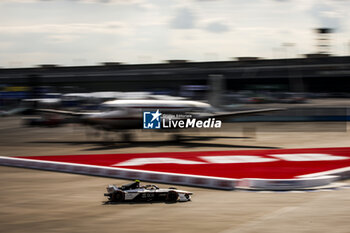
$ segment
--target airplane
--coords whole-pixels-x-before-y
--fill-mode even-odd
[[[37,109],[38,112],[67,115],[73,117],[76,123],[92,126],[93,128],[109,131],[121,131],[125,132],[124,137],[125,140],[130,140],[130,134],[126,131],[130,130],[143,128],[143,111],[159,111],[163,114],[172,114],[191,115],[192,118],[201,119],[215,118],[217,120],[225,120],[229,118],[256,114],[284,110],[280,108],[274,108],[246,110],[227,112],[221,112],[215,107],[208,103],[198,101],[188,100],[158,99],[133,99],[129,100],[119,99],[104,102],[101,106],[101,111],[89,112],[80,112],[51,109]],[[162,129],[164,130],[157,130],[157,132],[163,132],[168,130]],[[181,117],[176,119],[181,121]],[[175,129],[176,131],[180,129]]]
[[[112,92],[112,95],[118,96],[118,99],[105,101],[101,105],[100,111],[90,112],[80,112],[60,110],[50,109],[38,109],[39,112],[67,115],[73,117],[76,123],[89,125],[95,128],[107,131],[125,131],[123,136],[125,141],[129,141],[131,136],[128,132],[130,130],[143,128],[143,116],[145,111],[166,114],[176,114],[176,120],[183,120],[181,115],[190,115],[192,119],[204,120],[209,118],[219,120],[225,120],[234,117],[284,110],[280,108],[275,108],[233,111],[221,111],[221,95],[224,91],[224,77],[221,75],[209,75],[208,102],[210,103],[185,99],[181,97],[177,97],[164,95],[158,97],[146,92],[134,92],[128,93]],[[176,128],[156,130],[157,132],[177,131],[181,129]],[[180,134],[175,134],[176,140],[180,140]]]

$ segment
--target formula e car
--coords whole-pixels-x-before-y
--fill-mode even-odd
[[[115,185],[108,185],[107,192],[103,195],[108,197],[109,201],[113,202],[134,201],[156,201],[175,202],[179,201],[181,202],[190,201],[192,193],[187,191],[179,190],[175,188],[162,189],[157,187],[156,185],[147,185],[141,186],[139,181],[137,180],[130,184],[125,185],[118,187]]]

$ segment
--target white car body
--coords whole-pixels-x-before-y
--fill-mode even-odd
[[[134,183],[119,187],[115,185],[109,185],[107,188],[107,193],[105,193],[105,196],[108,196],[110,201],[116,202],[129,201],[161,201],[176,202],[178,201],[183,202],[190,201],[192,193],[187,191],[181,190],[174,188],[162,189],[164,188],[159,188],[155,185],[150,185],[140,186]],[[138,187],[132,187],[133,185]]]

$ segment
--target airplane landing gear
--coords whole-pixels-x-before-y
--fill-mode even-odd
[[[180,134],[173,134],[172,137],[172,141],[176,142],[180,142],[183,138],[184,137]]]
[[[131,142],[132,140],[132,134],[130,133],[123,133],[122,137],[122,141],[125,142]]]

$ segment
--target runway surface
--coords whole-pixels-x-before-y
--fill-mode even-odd
[[[194,192],[193,202],[169,204],[161,203],[123,204],[107,205],[104,196],[105,188],[109,183],[122,184],[130,181],[80,175],[6,167],[0,167],[0,232],[176,232],[344,232],[348,232],[350,211],[350,189],[346,188],[332,191],[326,190],[315,192],[289,192],[285,193],[275,192],[270,193],[260,192],[228,191],[176,186],[182,189]],[[68,126],[57,128],[28,128],[21,126],[19,118],[0,118],[0,156],[30,156],[90,154],[185,151],[203,151],[293,148],[350,147],[350,131],[335,131],[317,130],[331,128],[333,123],[290,123],[232,124],[235,130],[216,133],[212,132],[203,134],[194,133],[180,143],[171,141],[166,135],[135,132],[135,141],[130,143],[121,143],[119,138],[112,134],[99,137],[86,137],[84,128]],[[306,130],[304,132],[286,131],[280,128],[298,128]],[[257,129],[245,131],[244,127]],[[207,138],[214,135],[219,137],[213,139]],[[167,184],[159,184],[160,187],[167,187]],[[267,128],[271,131],[262,130]]]

